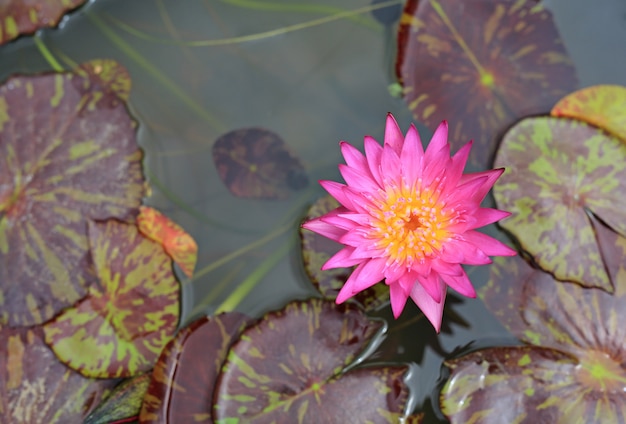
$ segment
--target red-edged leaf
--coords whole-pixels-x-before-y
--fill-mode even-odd
[[[331,301],[313,299],[289,303],[283,310],[269,313],[258,322],[247,328],[232,346],[215,391],[215,419],[219,422],[247,422],[251,423],[288,422],[362,422],[382,423],[396,422],[404,407],[408,393],[402,379],[407,367],[370,367],[342,372],[366,346],[381,327],[379,322],[372,321],[359,309],[348,304],[336,305]]]
[[[140,423],[212,423],[212,399],[217,376],[225,359],[232,340],[238,335],[249,320],[246,316],[234,312],[211,317],[202,317],[181,330],[165,348],[154,368],[151,381],[140,414]]]
[[[74,72],[85,77],[90,81],[92,85],[99,85],[103,92],[114,94],[122,100],[127,101],[130,95],[131,87],[131,79],[130,75],[126,69],[116,61],[109,59],[97,59],[81,64]]]
[[[141,206],[139,215],[137,218],[137,224],[140,232],[149,238],[162,245],[168,255],[176,262],[187,277],[191,278],[196,264],[198,247],[194,239],[178,225],[155,209],[145,206]]]
[[[86,0],[3,0],[0,3],[0,45],[5,43],[17,37],[21,34],[31,34],[40,28],[53,27],[57,25],[63,15],[69,11],[83,4]]]
[[[584,121],[596,126],[605,130],[626,142],[626,87],[614,85],[597,85],[579,90],[564,97],[552,108],[551,115],[559,117],[568,117]]]
[[[180,287],[172,272],[171,261],[161,246],[140,234],[135,226],[111,220],[89,224],[89,239],[99,283],[90,287],[89,295],[74,307],[65,310],[44,326],[46,341],[62,361],[72,368],[87,376],[100,377],[124,377],[139,374],[151,369],[162,350],[174,334],[178,323],[180,308],[179,301]]]
[[[501,225],[516,236],[524,249],[530,253],[541,267],[561,280],[572,281],[591,287],[599,287],[612,292],[612,285],[605,270],[594,231],[588,216],[589,210],[618,232],[626,236],[626,145],[618,139],[580,121],[549,117],[536,117],[523,120],[510,129],[504,137],[496,158],[495,167],[506,167],[506,171],[494,186],[494,195],[499,208],[512,212],[512,216],[502,221]]]
[[[0,330],[0,422],[5,423],[52,424],[81,422],[98,403],[103,396],[117,384],[117,380],[89,379],[71,370],[57,360],[52,351],[43,343],[41,329],[37,327],[25,329],[11,329],[6,327]]]
[[[300,228],[302,255],[305,271],[316,289],[326,298],[335,299],[348,278],[352,272],[353,268],[337,268],[326,270],[321,269],[323,264],[343,246],[311,231]],[[352,298],[360,303],[367,311],[373,311],[389,303],[389,288],[383,284],[377,284],[359,293]],[[338,203],[332,196],[328,195],[319,199],[312,205],[307,214],[306,221],[318,217],[338,207]]]
[[[145,373],[135,377],[127,379],[114,388],[102,403],[101,402],[84,421],[83,424],[110,424],[116,422],[124,422],[128,420],[136,419],[139,414],[151,377],[151,373]]]
[[[482,167],[490,166],[498,134],[518,119],[531,114],[548,113],[556,101],[577,87],[575,72],[552,19],[552,14],[534,0],[520,1],[507,0],[501,1],[409,0],[406,4],[399,31],[396,70],[404,89],[405,98],[416,118],[434,130],[442,120],[450,120],[450,142],[457,147],[472,139],[476,142],[469,159]]]
[[[302,189],[308,185],[308,178],[299,159],[290,152],[282,139],[276,134],[268,130],[260,128],[245,128],[228,132],[217,139],[213,147],[213,157],[219,176],[232,194],[238,197],[262,199],[287,199],[292,190]]]
[[[441,409],[452,424],[475,422],[487,424],[534,422],[541,423],[590,423],[595,421],[579,421],[580,416],[573,415],[571,409],[577,410],[575,403],[570,403],[571,388],[576,385],[575,380],[577,361],[568,355],[556,350],[537,347],[500,347],[473,352],[460,358],[446,361],[445,365],[451,369],[451,375],[443,389],[440,397]],[[569,403],[563,408],[565,402]]]
[[[85,295],[93,278],[88,250],[87,220],[114,218],[131,221],[137,213],[144,191],[141,163],[142,154],[136,143],[133,125],[124,105],[117,96],[101,92],[86,79],[74,74],[50,74],[30,77],[24,76],[10,78],[0,89],[0,323],[26,326],[44,322]]]

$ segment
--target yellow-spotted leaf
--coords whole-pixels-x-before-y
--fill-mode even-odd
[[[351,273],[353,268],[335,268],[327,270],[322,270],[322,265],[333,255],[341,249],[342,245],[310,231],[302,228],[300,230],[302,255],[305,271],[316,289],[326,298],[335,299]],[[389,303],[389,288],[383,284],[377,284],[357,294],[352,298],[369,311],[375,310]],[[332,196],[328,195],[321,198],[312,205],[307,214],[306,220],[316,218],[338,207],[340,205]]]
[[[11,77],[0,88],[0,322],[13,326],[27,326],[44,322],[85,296],[93,278],[88,249],[87,220],[114,218],[127,221],[135,220],[144,190],[144,180],[141,167],[142,153],[136,142],[133,123],[124,105],[117,96],[103,92],[84,77],[69,73]]]
[[[233,340],[239,335],[246,324],[252,320],[240,313],[232,312],[212,317],[202,317],[179,331],[164,349],[154,368],[149,388],[144,400],[139,419],[142,424],[212,423],[212,400],[217,377]]]
[[[179,226],[164,215],[153,208],[145,206],[141,206],[139,215],[137,219],[137,223],[140,233],[162,245],[166,252],[187,276],[191,278],[196,264],[198,247],[194,239]]]
[[[131,78],[129,73],[122,65],[115,61],[110,59],[96,59],[85,63],[78,66],[74,72],[85,77],[89,80],[92,85],[100,85],[101,90],[105,92],[114,94],[124,101],[127,101],[130,95],[131,85]]]
[[[45,339],[62,362],[86,376],[97,377],[125,377],[140,374],[152,368],[163,348],[169,342],[177,327],[180,310],[180,287],[172,272],[171,260],[160,245],[142,235],[134,225],[109,220],[105,222],[89,222],[89,241],[99,284],[91,286],[88,295],[75,306],[67,309],[44,325]]]
[[[569,400],[560,396],[569,395],[568,390],[574,383],[578,362],[571,356],[557,350],[538,347],[495,347],[474,352],[457,359],[449,360],[444,363],[451,370],[451,374],[440,395],[440,408],[451,424],[463,424],[471,422],[479,422],[483,424],[518,423],[530,422],[543,423],[589,423],[601,421],[580,421],[581,416],[571,412],[577,412],[576,404],[571,403],[567,406],[575,410],[564,414],[558,406]]]
[[[63,15],[69,11],[85,3],[85,0],[2,0],[0,3],[0,45],[5,43],[17,37],[22,34],[31,34],[40,28],[53,27],[57,25]]]
[[[89,415],[83,422],[83,424],[107,424],[129,422],[135,422],[130,420],[138,417],[151,377],[151,373],[144,373],[131,378],[126,379],[116,386],[113,390]]]
[[[457,148],[471,139],[476,141],[469,160],[482,168],[490,166],[499,134],[521,117],[533,114],[547,113],[560,98],[578,87],[575,71],[562,42],[550,12],[535,0],[470,1],[448,0],[408,0],[405,5],[399,28],[396,71],[402,85],[404,96],[416,118],[434,130],[442,120],[450,120],[450,141]]]
[[[403,379],[408,367],[363,367],[343,372],[346,366],[353,364],[358,354],[363,352],[382,327],[381,323],[369,319],[360,309],[347,304],[337,305],[331,301],[313,299],[291,303],[281,310],[269,313],[256,323],[244,330],[240,338],[232,346],[219,378],[214,397],[214,420],[220,423],[320,422],[384,423],[397,422],[404,409],[408,393]]]
[[[601,128],[618,137],[626,143],[626,87],[615,85],[597,85],[576,91],[562,98],[551,110],[551,115],[559,117],[568,117],[584,121]]]
[[[450,363],[453,368],[451,379],[443,393],[443,404],[453,422],[466,422],[467,417],[494,413],[492,422],[518,422],[503,409],[503,404],[520,415],[523,407],[527,422],[604,423],[626,422],[626,328],[623,324],[626,320],[626,239],[595,220],[602,253],[615,286],[614,294],[595,288],[585,288],[577,284],[557,281],[549,274],[531,266],[520,257],[499,258],[493,267],[489,283],[479,293],[488,309],[505,324],[510,331],[531,347],[508,348],[506,356],[494,349],[472,354]],[[540,349],[559,350],[562,354]]]
[[[13,329],[5,327],[0,330],[0,423],[7,424],[19,423],[38,424],[53,424],[80,423],[107,393],[117,384],[117,380],[107,379],[92,379],[84,377],[59,362],[53,353],[44,343],[41,328],[37,327]]]
[[[606,271],[590,216],[592,213],[617,232],[626,236],[626,144],[598,129],[580,121],[550,117],[536,117],[522,120],[505,134],[496,157],[495,167],[505,167],[506,171],[494,186],[494,195],[499,208],[512,212],[512,216],[502,221],[501,225],[516,236],[525,250],[529,252],[540,266],[560,280],[577,282],[588,287],[598,287],[612,292],[612,284]]]

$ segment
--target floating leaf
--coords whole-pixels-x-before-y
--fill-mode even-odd
[[[494,186],[494,195],[499,208],[514,213],[511,217],[502,221],[501,225],[515,235],[540,266],[560,279],[612,291],[612,287],[600,254],[595,234],[588,215],[589,211],[620,233],[626,233],[626,144],[598,129],[581,122],[567,119],[546,117],[524,119],[506,133],[496,157],[495,167],[506,167],[506,171]]]
[[[141,206],[139,215],[137,219],[137,224],[140,232],[147,237],[162,245],[168,255],[176,262],[187,277],[191,278],[196,264],[198,247],[194,239],[178,225],[155,209],[145,206]]]
[[[150,385],[144,401],[140,416],[140,423],[212,423],[212,399],[217,376],[225,359],[233,337],[237,336],[249,319],[241,314],[233,312],[209,318],[205,317],[201,318],[179,331],[175,338],[166,346],[154,368]]]
[[[127,101],[130,95],[131,85],[131,79],[130,75],[126,69],[116,61],[109,59],[97,59],[82,64],[73,72],[84,77],[89,80],[92,85],[99,85],[103,92],[114,94],[122,100]]]
[[[53,27],[57,25],[63,15],[73,9],[83,4],[86,0],[3,0],[0,4],[0,45],[5,43],[17,37],[21,34],[31,34],[40,28]]]
[[[434,130],[442,120],[450,120],[450,140],[457,148],[471,139],[477,142],[469,160],[485,168],[490,165],[498,134],[521,117],[533,114],[547,113],[557,100],[576,88],[577,82],[574,69],[559,36],[550,13],[534,0],[488,2],[448,0],[410,0],[406,3],[399,30],[396,69],[404,88],[405,97],[416,118]]]
[[[0,89],[0,323],[26,326],[45,322],[61,310],[85,296],[93,278],[88,250],[87,220],[114,218],[131,221],[137,213],[144,192],[141,165],[142,154],[136,143],[132,120],[118,97],[105,93],[97,93],[97,88],[89,86],[89,81],[75,74],[49,74],[30,77],[22,76],[10,78]]]
[[[105,222],[89,222],[89,240],[97,274],[100,284],[91,286],[88,296],[75,306],[66,310],[44,325],[45,339],[62,362],[86,376],[99,377],[125,377],[139,374],[151,369],[163,348],[170,340],[177,327],[180,309],[179,302],[180,287],[172,272],[171,261],[160,245],[146,238],[138,232],[136,226],[110,220]]]
[[[232,346],[215,392],[215,418],[217,422],[244,422],[252,423],[287,422],[362,422],[381,423],[396,422],[404,407],[408,392],[402,380],[407,367],[366,367],[342,373],[342,369],[354,361],[357,354],[362,351],[381,327],[381,323],[369,320],[359,309],[348,304],[336,305],[331,301],[313,299],[305,302],[292,302],[282,310],[269,313],[257,323],[247,328]]]
[[[58,361],[51,350],[44,344],[40,327],[12,329],[5,327],[0,330],[0,422],[7,423],[52,424],[81,422],[105,394],[117,384],[117,380],[88,379],[71,370]]]
[[[479,291],[486,305],[502,321],[510,331],[532,347],[511,347],[504,350],[490,349],[474,353],[449,363],[453,368],[451,379],[442,393],[442,405],[452,422],[468,422],[468,417],[486,417],[484,422],[519,422],[506,413],[521,413],[520,407],[524,406],[524,422],[593,423],[625,422],[626,417],[626,328],[623,324],[626,319],[626,238],[619,236],[596,221],[599,236],[608,269],[615,283],[615,293],[610,294],[600,289],[584,288],[577,284],[559,282],[549,274],[533,268],[520,257],[496,258],[489,283]]]
[[[143,399],[149,385],[151,373],[145,373],[135,377],[127,379],[114,388],[112,392],[85,420],[83,424],[109,424],[115,421],[120,420],[137,417],[142,406]]]
[[[572,376],[576,373],[577,361],[566,354],[556,350],[534,347],[499,347],[473,352],[458,359],[445,361],[445,365],[451,369],[451,376],[442,390],[441,399],[441,409],[452,424],[474,422],[498,424],[507,423],[537,422],[542,423],[577,423],[571,418],[580,418],[571,415],[565,420],[557,404],[568,400],[558,397],[564,388],[572,384]],[[593,421],[583,421],[588,424]]]
[[[615,85],[598,85],[579,90],[564,97],[552,108],[551,115],[559,117],[568,117],[584,121],[601,128],[605,130],[626,142],[626,87]]]
[[[260,128],[245,128],[228,132],[217,139],[213,147],[213,157],[219,176],[233,195],[244,198],[267,199],[287,199],[292,190],[298,190],[308,186],[308,178],[300,161],[290,152],[282,139],[276,134],[268,130]]]
[[[326,298],[335,299],[340,290],[352,272],[352,268],[335,268],[327,270],[321,270],[322,265],[333,255],[341,249],[341,245],[316,233],[300,228],[302,256],[305,270],[311,281],[318,291]],[[384,284],[376,284],[370,288],[360,292],[352,298],[358,302],[367,310],[371,311],[389,303],[389,288]],[[308,212],[306,220],[316,218],[338,207],[338,203],[332,196],[328,195],[318,199]]]

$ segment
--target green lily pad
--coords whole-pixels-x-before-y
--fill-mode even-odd
[[[239,313],[231,312],[212,317],[203,317],[180,330],[164,349],[153,370],[150,384],[141,409],[140,420],[142,424],[155,423],[208,423],[213,423],[212,410],[212,400],[216,380],[233,339],[239,335],[244,325],[250,322],[249,318]]]
[[[322,265],[332,256],[341,249],[342,245],[311,231],[300,228],[302,258],[305,271],[316,289],[326,298],[334,300],[352,272],[353,268],[335,268],[327,270],[321,270]],[[352,299],[359,303],[368,311],[373,311],[389,303],[389,288],[384,284],[377,284],[355,295]],[[339,203],[331,196],[327,195],[319,199],[312,205],[307,214],[306,220],[317,218],[338,207]]]
[[[499,133],[523,116],[547,113],[560,98],[577,88],[577,77],[554,22],[551,13],[535,0],[484,2],[468,2],[453,0],[408,0],[399,27],[396,72],[404,88],[404,96],[415,117],[434,131],[442,120],[450,121],[450,142],[457,149],[471,139],[476,140],[470,156],[471,162],[483,168],[490,167]]]
[[[35,76],[18,76],[8,79],[0,88],[0,322],[13,326],[27,326],[42,323],[85,296],[94,280],[87,236],[87,220],[114,218],[127,221],[135,220],[144,190],[144,181],[141,168],[142,153],[136,142],[133,123],[124,105],[116,95],[102,92],[100,85],[92,85],[90,80],[75,74],[64,73]]]
[[[289,149],[281,137],[274,132],[261,128],[243,128],[234,130],[220,136],[216,141],[213,147],[213,158],[219,176],[231,193],[237,197],[259,199],[287,199],[294,190],[300,190],[308,186],[308,177],[301,162]]]
[[[4,326],[0,331],[0,423],[33,423],[60,424],[81,422],[107,393],[117,384],[117,380],[92,379],[84,377],[59,362],[53,353],[44,343],[40,327],[12,329]]]
[[[152,368],[163,348],[173,336],[178,324],[180,309],[180,286],[173,274],[171,259],[159,244],[143,236],[134,225],[109,220],[105,222],[89,222],[89,240],[99,284],[90,286],[89,294],[75,306],[67,309],[44,325],[45,339],[62,362],[86,376],[97,377],[128,377],[148,371]]]
[[[0,45],[5,43],[17,37],[21,34],[31,34],[41,28],[56,26],[64,14],[85,3],[85,0],[4,0],[0,4]]]
[[[506,171],[494,185],[494,194],[498,208],[512,212],[512,216],[499,224],[516,236],[524,249],[529,252],[540,266],[560,280],[576,282],[587,287],[598,287],[611,292],[613,288],[603,262],[597,240],[589,215],[593,214],[621,234],[626,234],[626,146],[619,140],[592,126],[575,120],[549,117],[536,117],[522,120],[505,134],[496,157],[495,167],[506,167]]]
[[[380,423],[397,422],[403,411],[408,393],[403,379],[408,367],[365,367],[344,371],[366,347],[383,325],[379,322],[370,320],[360,309],[348,304],[336,305],[331,301],[314,299],[289,303],[283,310],[269,313],[258,322],[245,329],[238,341],[234,343],[222,370],[214,396],[216,423],[319,422],[363,422]]]
[[[508,329],[529,346],[485,349],[446,363],[452,370],[451,377],[441,393],[441,406],[452,423],[465,423],[472,417],[482,417],[483,422],[537,422],[596,423],[623,422],[626,418],[626,328],[622,325],[626,318],[626,239],[596,221],[598,236],[607,267],[615,283],[615,292],[610,294],[603,290],[555,280],[551,275],[531,266],[520,257],[496,258],[489,283],[479,293],[485,304]]]
[[[626,142],[626,87],[615,85],[595,85],[597,86],[587,87],[569,94],[560,100],[551,110],[551,115],[558,117],[567,117],[584,121],[603,129]]]

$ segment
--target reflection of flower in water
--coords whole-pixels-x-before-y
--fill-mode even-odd
[[[409,295],[422,310],[436,329],[440,328],[447,285],[464,295],[474,297],[475,291],[461,264],[479,265],[491,263],[489,255],[512,255],[516,253],[498,241],[474,230],[508,216],[507,212],[480,207],[480,203],[501,173],[502,169],[462,175],[472,144],[466,144],[451,159],[447,125],[444,121],[438,128],[424,153],[416,127],[412,125],[405,138],[392,115],[388,115],[383,148],[371,137],[365,137],[365,156],[349,143],[341,142],[341,150],[347,164],[338,166],[346,184],[322,180],[321,185],[342,205],[321,217],[305,222],[304,227],[345,245],[346,246],[324,264],[324,269],[358,265],[338,295],[337,302],[341,303],[361,291],[384,279],[390,290],[391,303],[394,316],[399,316]]]

